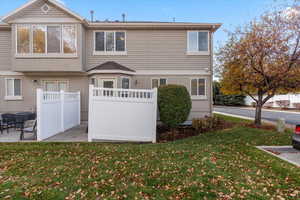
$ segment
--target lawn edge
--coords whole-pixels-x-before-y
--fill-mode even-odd
[[[295,166],[300,168],[300,164],[299,164],[295,162],[279,156],[279,155],[274,154],[264,149],[265,148],[273,148],[288,147],[292,147],[290,146],[255,146],[257,149],[262,150],[262,151],[267,153],[271,155],[287,162],[291,164],[295,165]]]

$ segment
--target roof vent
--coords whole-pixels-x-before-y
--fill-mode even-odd
[[[49,12],[50,8],[48,5],[49,4],[44,4],[41,8],[42,11],[46,14]]]
[[[91,18],[91,22],[94,22],[94,10],[91,10],[90,12]]]
[[[122,15],[122,21],[125,22],[126,22],[126,14],[124,12]]]

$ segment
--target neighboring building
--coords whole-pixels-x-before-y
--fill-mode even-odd
[[[66,8],[54,0],[31,0],[23,6],[15,10],[3,18],[0,24],[0,112],[36,111],[36,88],[42,88],[48,91],[81,91],[82,97],[82,119],[87,120],[88,104],[88,87],[90,83],[100,87],[109,87],[147,89],[166,84],[178,84],[186,86],[190,92],[193,100],[192,111],[189,119],[212,114],[212,95],[213,33],[222,25],[209,23],[180,23],[158,22],[130,22],[126,21],[120,22],[90,22]]]
[[[299,109],[300,107],[300,94],[298,93],[288,93],[290,94],[276,95],[267,101],[264,105],[264,107],[285,108],[295,109],[295,108]],[[255,101],[249,96],[246,96],[245,101],[245,105],[250,106],[251,106],[255,105]],[[257,98],[257,96],[254,97]],[[265,95],[264,98],[266,97]]]

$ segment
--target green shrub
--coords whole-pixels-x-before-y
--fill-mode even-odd
[[[216,95],[214,100],[214,104],[217,105],[235,106],[240,106],[245,105],[245,100],[244,102],[245,96],[243,95],[227,95],[219,94],[221,95]]]
[[[192,127],[197,131],[200,133],[211,131],[217,129],[224,127],[225,127],[225,122],[222,118],[215,116],[211,117],[199,118],[193,119],[192,123]]]
[[[171,128],[175,128],[176,127],[180,124],[186,121],[189,115],[191,108],[191,100],[190,95],[186,87],[178,85],[167,85],[159,87],[158,92],[158,104],[160,115],[160,120],[166,125]]]

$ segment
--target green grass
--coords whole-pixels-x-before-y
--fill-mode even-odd
[[[220,114],[217,114],[215,113],[214,115],[223,119],[230,122],[237,123],[251,123],[254,121],[249,119],[245,119],[229,116],[224,115]]]
[[[277,199],[283,198],[288,199],[298,199],[300,188],[300,169],[284,161],[278,159],[255,148],[256,145],[290,145],[290,133],[281,134],[274,132],[238,126],[230,130],[213,132],[184,140],[162,144],[124,144],[70,143],[60,144],[56,143],[10,144],[0,144],[0,199],[63,199],[67,198],[72,199],[216,199]]]

